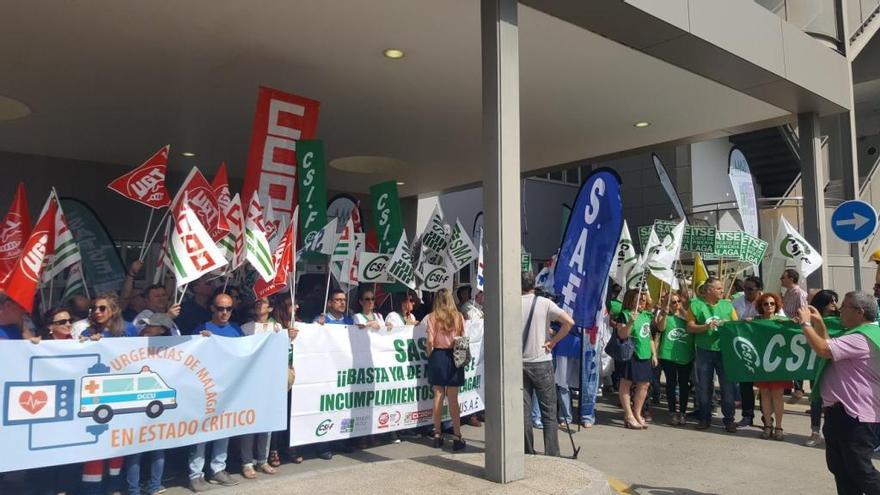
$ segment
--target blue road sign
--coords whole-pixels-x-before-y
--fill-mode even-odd
[[[877,213],[873,207],[867,202],[855,200],[851,200],[842,203],[836,208],[831,217],[831,222],[832,230],[837,237],[846,242],[853,243],[861,241],[869,237],[874,232],[877,227],[878,220]]]

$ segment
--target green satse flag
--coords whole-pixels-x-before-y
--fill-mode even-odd
[[[734,309],[729,300],[719,300],[715,305],[709,306],[702,298],[698,297],[690,300],[690,311],[694,314],[696,324],[702,325],[714,319],[723,322],[731,321]],[[695,334],[695,346],[700,349],[716,351],[719,351],[718,334],[718,328],[714,329],[710,329],[700,333]]]
[[[658,354],[659,359],[665,360],[684,365],[692,362],[694,358],[694,334],[686,332],[686,321],[679,317],[670,314],[666,319],[666,326],[665,330],[662,334]]]
[[[296,144],[297,163],[299,167],[298,174],[299,212],[300,217],[299,226],[302,242],[298,245],[305,246],[307,240],[315,236],[327,223],[327,204],[326,173],[322,140],[300,140]]]
[[[729,322],[719,327],[718,331],[720,348],[726,377],[729,381],[740,382],[791,380],[811,380],[815,378],[821,360],[810,347],[798,324],[789,320],[754,320]],[[844,332],[838,318],[826,318],[825,323],[829,333],[832,337]]]

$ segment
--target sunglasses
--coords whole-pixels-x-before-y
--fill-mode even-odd
[[[90,310],[94,312],[104,312],[108,310],[108,306],[106,305],[94,305],[90,307]]]
[[[65,325],[70,324],[74,321],[71,319],[59,319],[61,320],[56,320],[49,323],[52,325]]]
[[[672,299],[671,304],[680,304],[681,302],[681,300],[679,300],[675,299],[677,300],[673,300]]]
[[[762,305],[764,307],[775,307],[776,305],[776,303],[771,301],[765,301],[767,302],[763,302]]]
[[[218,312],[231,312],[233,308],[230,306],[216,306],[215,309]]]

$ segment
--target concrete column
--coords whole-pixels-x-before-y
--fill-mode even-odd
[[[822,160],[821,138],[818,114],[812,113],[806,113],[798,115],[798,125],[802,186],[803,190],[804,236],[808,242],[822,254],[826,259],[821,268],[809,276],[808,283],[809,288],[825,288],[824,282],[828,280],[827,257],[828,253],[823,230],[827,229],[828,224],[826,220],[824,188],[827,181],[825,175]]]
[[[840,150],[844,199],[849,200],[855,200],[860,199],[860,184],[858,156],[856,145],[855,118],[853,110],[837,116],[838,135],[841,142]],[[860,250],[861,243],[850,244],[853,267],[854,286],[855,290],[862,290],[862,262]]]
[[[483,171],[484,249],[485,272],[484,341],[486,406],[485,439],[485,472],[488,479],[500,483],[508,483],[524,477],[524,430],[522,384],[522,331],[520,269],[520,131],[517,0],[481,0],[483,116],[483,143],[485,158]]]

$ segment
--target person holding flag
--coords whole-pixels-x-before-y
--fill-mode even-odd
[[[723,420],[727,433],[737,433],[737,425],[734,421],[735,405],[735,385],[727,379],[724,372],[719,343],[718,327],[725,322],[739,319],[730,301],[723,299],[724,289],[721,280],[710,276],[700,288],[701,295],[691,300],[687,316],[687,331],[695,335],[698,406],[698,429],[708,429],[711,421],[711,403],[714,386],[714,377],[717,373],[721,389]]]
[[[690,379],[694,357],[694,335],[686,332],[686,313],[683,308],[683,298],[680,293],[669,292],[667,296],[668,300],[665,307],[662,303],[660,311],[655,319],[655,327],[661,332],[658,355],[666,380],[666,394],[669,412],[671,417],[670,424],[674,426],[684,426],[686,422],[686,412],[690,387]],[[676,394],[676,385],[679,390]]]
[[[653,374],[653,368],[658,364],[655,341],[651,337],[652,314],[649,310],[651,302],[649,293],[638,289],[629,289],[624,295],[622,311],[615,326],[618,338],[622,340],[632,339],[634,350],[632,357],[629,361],[624,362],[619,384],[619,396],[620,404],[625,413],[624,424],[625,428],[640,430],[648,427],[642,413]],[[631,389],[635,384],[635,395],[631,397]]]

